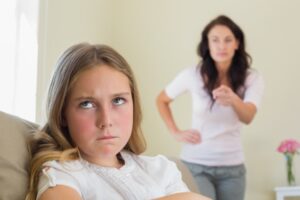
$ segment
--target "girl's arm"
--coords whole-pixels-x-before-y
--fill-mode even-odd
[[[157,200],[212,200],[199,194],[194,193],[190,192],[184,192],[182,193],[178,193],[166,196],[167,197],[164,197],[156,199]]]
[[[42,194],[38,200],[64,200],[68,199],[77,200],[82,200],[79,194],[73,189],[67,186],[59,185],[56,186],[51,188],[49,188],[44,192]]]

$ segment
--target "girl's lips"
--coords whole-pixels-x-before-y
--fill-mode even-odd
[[[97,140],[108,140],[118,138],[115,136],[105,136],[97,138]]]

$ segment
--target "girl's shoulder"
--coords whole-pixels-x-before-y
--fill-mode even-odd
[[[69,172],[73,172],[80,171],[84,168],[83,167],[82,163],[78,160],[65,161],[51,160],[53,161],[48,161],[43,164],[43,168],[52,168],[64,172],[62,171]]]
[[[152,172],[164,170],[170,169],[177,165],[174,162],[169,160],[166,156],[162,155],[150,156],[142,155],[138,155],[132,154],[132,158],[136,164],[140,166],[142,168],[147,171],[152,171]]]
[[[137,155],[137,160],[139,160],[141,162],[147,163],[155,165],[160,165],[162,163],[168,163],[169,161],[166,156],[162,155],[150,156],[143,155],[139,155],[138,157]]]

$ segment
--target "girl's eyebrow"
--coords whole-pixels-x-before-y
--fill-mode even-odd
[[[93,96],[83,96],[85,95],[77,97],[73,100],[77,101],[88,100],[93,100],[97,98]],[[110,96],[113,96],[111,97],[126,96],[131,96],[131,93],[129,92],[119,92],[121,93],[116,93]]]
[[[73,100],[78,101],[87,100],[91,100],[96,99],[94,97],[90,96],[79,96],[81,97],[77,97]]]
[[[113,97],[120,96],[128,96],[132,94],[129,92],[120,92],[122,93],[117,93],[112,95]]]

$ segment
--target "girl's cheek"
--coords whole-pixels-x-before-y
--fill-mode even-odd
[[[133,113],[131,112],[127,112],[126,114],[125,112],[123,116],[120,120],[122,125],[128,129],[128,128],[132,128],[133,122]]]
[[[88,135],[90,134],[94,131],[92,131],[96,125],[93,119],[90,118],[85,116],[78,116],[74,118],[74,119],[71,123],[73,124],[73,128],[72,128],[74,132],[79,133],[77,134]]]

